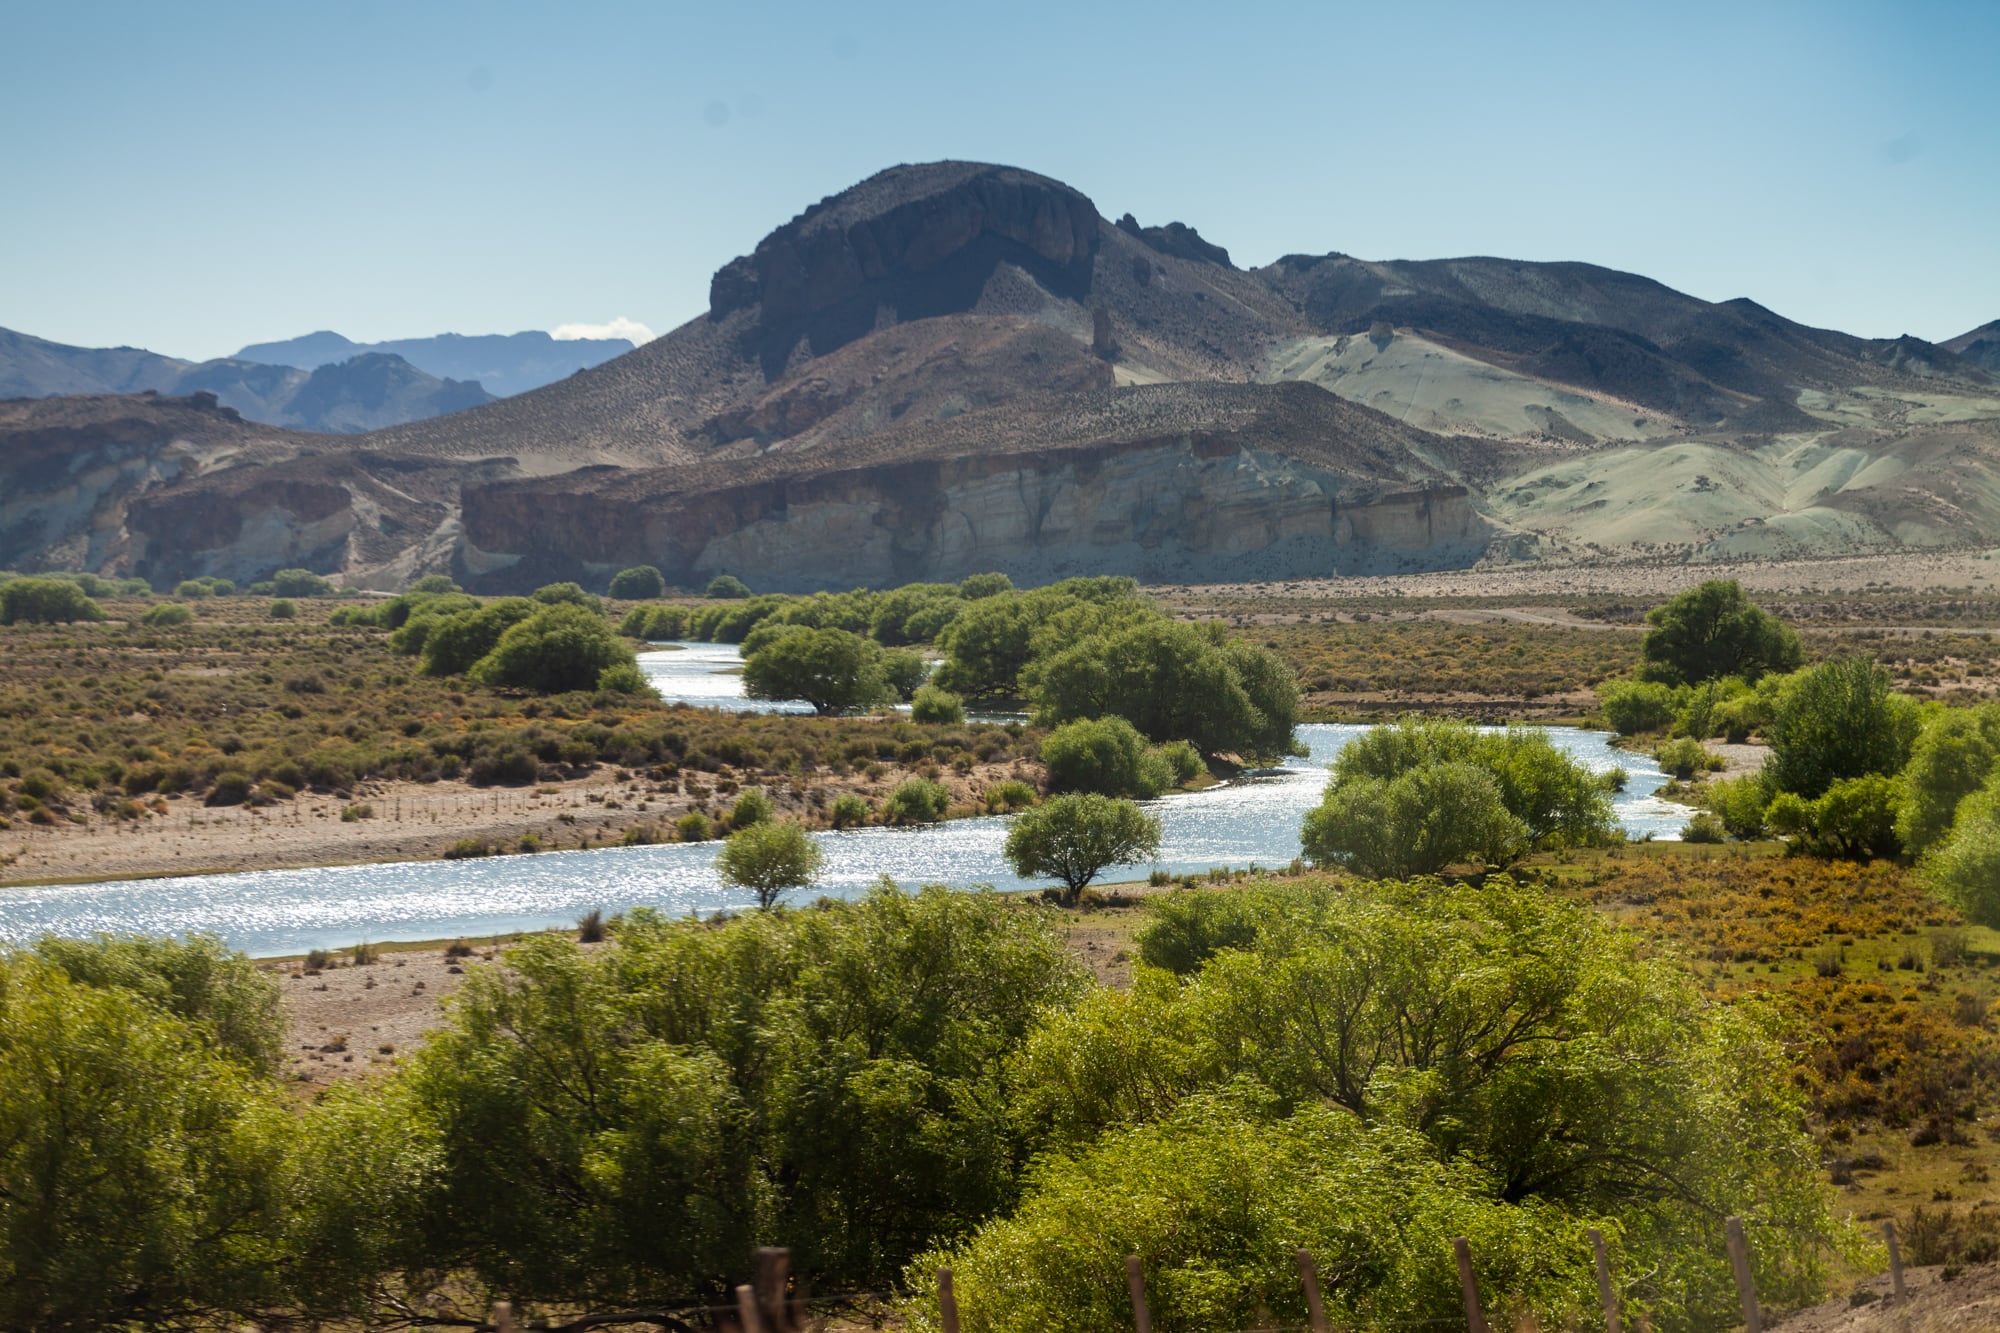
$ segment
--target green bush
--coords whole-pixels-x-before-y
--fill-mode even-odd
[[[675,822],[675,829],[679,842],[701,842],[711,840],[714,836],[713,825],[708,816],[699,811],[690,811]]]
[[[834,829],[845,829],[867,825],[872,810],[866,799],[854,793],[845,793],[835,798],[831,806],[829,822]]]
[[[293,601],[286,599],[278,599],[271,602],[268,611],[268,618],[276,620],[290,620],[297,618],[297,607]]]
[[[1988,705],[1975,709],[1943,709],[1928,719],[1913,744],[1909,762],[1902,771],[1903,799],[1898,818],[1898,835],[1912,856],[1922,856],[1943,840],[1963,799],[1979,789],[1988,780],[2000,755],[2000,706]]]
[[[1711,844],[1724,842],[1728,836],[1728,831],[1721,818],[1709,811],[1698,811],[1689,821],[1682,833],[1682,840],[1688,843]]]
[[[774,804],[762,788],[752,787],[743,790],[727,814],[727,822],[730,828],[739,830],[753,825],[770,821],[774,814]]]
[[[307,598],[331,595],[335,590],[334,585],[322,576],[304,569],[292,568],[277,571],[270,580],[272,593],[277,596],[292,598]]]
[[[704,595],[712,599],[743,599],[751,596],[751,591],[742,581],[731,575],[719,574],[712,579],[706,587]]]
[[[0,584],[0,625],[23,623],[67,623],[79,621],[101,621],[106,618],[102,609],[73,582],[55,578],[22,577]]]
[[[140,623],[147,628],[169,628],[187,625],[195,619],[193,612],[189,607],[178,604],[168,603],[157,605],[149,609],[140,617]]]
[[[413,612],[392,635],[392,644],[397,650],[421,655],[423,674],[438,677],[467,674],[498,645],[504,633],[536,614],[536,604],[525,598],[507,598],[460,607],[456,598],[439,598],[436,603]]]
[[[1675,778],[1685,781],[1701,774],[1722,769],[1727,765],[1720,756],[1710,753],[1698,740],[1685,737],[1670,741],[1655,748],[1653,757],[1663,770]]]
[[[906,649],[890,649],[882,652],[879,660],[882,677],[896,699],[907,702],[913,700],[915,693],[927,683],[930,673],[930,665],[920,653]]]
[[[1731,836],[1744,840],[1760,839],[1766,832],[1765,811],[1771,798],[1760,774],[1748,774],[1737,778],[1720,780],[1710,783],[1706,790],[1707,803]]]
[[[1010,813],[1032,807],[1037,801],[1037,792],[1032,785],[1017,779],[1007,779],[988,787],[983,794],[984,803],[989,811]]]
[[[1011,579],[1003,573],[990,572],[969,575],[960,582],[957,588],[958,597],[966,601],[974,601],[1013,591]]]
[[[1087,792],[1110,796],[1155,797],[1163,790],[1172,773],[1163,758],[1148,763],[1148,747],[1137,729],[1123,717],[1115,716],[1069,722],[1052,730],[1041,742],[1041,755],[1050,789],[1055,792]]]
[[[1897,774],[1908,760],[1920,721],[1916,701],[1891,692],[1888,674],[1864,658],[1848,658],[1827,662],[1798,673],[1784,688],[1770,727],[1771,756],[1765,772],[1773,790],[1795,792],[1808,799],[1817,797],[1838,779]]]
[[[884,822],[891,824],[932,823],[941,819],[949,808],[951,794],[941,783],[913,777],[899,784],[885,800],[883,808]]]
[[[1600,688],[1600,708],[1609,726],[1619,734],[1629,736],[1664,730],[1674,722],[1677,713],[1673,688],[1657,682],[1613,681]]]
[[[1491,865],[1503,865],[1514,859],[1529,843],[1528,828],[1508,811],[1492,773],[1469,762],[1452,761],[1420,765],[1388,780],[1370,777],[1339,779],[1330,785],[1321,803],[1305,814],[1301,832],[1302,849],[1315,864],[1344,867],[1367,878],[1432,874],[1452,864],[1476,857]]]
[[[600,674],[596,686],[599,692],[610,693],[636,697],[649,696],[657,697],[657,693],[643,671],[634,662],[621,662],[605,668]]]
[[[1924,874],[1933,891],[1960,910],[1973,923],[2000,930],[2000,791],[1990,784],[1963,799],[1949,833],[1924,861]]]
[[[896,694],[883,675],[882,649],[871,641],[849,631],[834,628],[820,629],[794,626],[762,642],[745,659],[742,674],[746,696],[754,699],[803,700],[824,716],[891,702]]]
[[[1198,750],[1186,741],[1172,741],[1155,748],[1156,752],[1166,764],[1172,775],[1174,786],[1184,786],[1194,781],[1206,771],[1206,767]]]
[[[536,589],[530,596],[530,600],[541,605],[574,605],[601,615],[603,609],[601,600],[571,580],[542,586]]]
[[[964,711],[960,697],[934,686],[926,685],[917,689],[912,698],[911,718],[918,723],[960,725],[964,720]]]
[[[194,580],[184,580],[177,584],[171,595],[182,600],[198,600],[206,598],[211,595],[211,589],[206,581],[198,579]]]
[[[635,662],[631,649],[613,633],[602,617],[577,604],[558,604],[547,607],[504,631],[490,653],[477,662],[468,674],[484,683],[521,688],[545,694],[592,689],[606,669]]]
[[[609,595],[615,599],[632,601],[660,598],[666,591],[666,582],[660,570],[650,564],[623,569],[611,579],[608,588]]]

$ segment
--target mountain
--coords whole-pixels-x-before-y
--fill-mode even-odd
[[[493,397],[505,397],[539,387],[633,350],[633,343],[625,339],[557,339],[542,331],[526,331],[510,335],[443,335],[366,344],[353,342],[334,331],[322,331],[289,340],[249,345],[240,350],[234,359],[314,369],[368,353],[396,356],[432,376],[477,382]]]
[[[1995,320],[1941,344],[1969,362],[2000,375],[2000,320]]]
[[[1300,253],[1248,270],[1190,224],[1107,217],[1072,186],[1013,167],[946,162],[893,168],[809,207],[714,274],[707,311],[648,345],[517,396],[340,440],[272,433],[254,474],[223,446],[130,488],[89,537],[104,566],[166,580],[206,572],[254,578],[283,557],[380,587],[446,568],[467,585],[500,591],[651,562],[685,586],[726,570],[765,588],[839,587],[998,568],[1026,581],[1097,570],[1181,581],[1463,566],[1479,560],[1773,557],[2000,541],[2000,382],[1964,351],[1909,338],[1870,340],[1799,324],[1747,300],[1706,302],[1643,277],[1589,265],[1473,257],[1415,262]],[[79,528],[45,534],[43,548],[72,561]],[[0,420],[0,471],[14,438]]]
[[[0,397],[30,398],[57,395],[151,392],[177,397],[206,392],[250,420],[313,432],[359,433],[428,416],[457,411],[493,400],[475,383],[436,379],[396,356],[368,353],[306,370],[238,358],[192,363],[133,348],[95,349],[71,347],[0,328]]]

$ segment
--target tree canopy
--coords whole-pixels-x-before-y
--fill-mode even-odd
[[[717,858],[718,875],[725,884],[748,889],[755,894],[760,908],[770,909],[787,890],[809,887],[824,864],[824,854],[815,840],[796,823],[772,821],[767,817],[749,820],[730,834]]]
[[[0,585],[0,624],[33,623],[67,623],[79,621],[100,621],[106,618],[100,606],[75,583],[65,579],[23,577],[9,580]]]
[[[1062,883],[1064,904],[1074,904],[1083,889],[1108,867],[1146,860],[1159,854],[1160,824],[1131,801],[1087,793],[1054,796],[1041,805],[1011,818],[1003,851],[1015,872],[1025,878],[1052,877]]]
[[[595,689],[601,676],[609,668],[636,662],[632,650],[598,614],[575,604],[561,603],[545,607],[503,631],[489,653],[474,664],[467,674],[484,683],[522,688],[546,694]]]
[[[608,592],[611,597],[622,600],[644,600],[663,596],[667,586],[664,577],[659,569],[650,565],[641,565],[622,570],[609,581]]]
[[[748,698],[776,700],[802,699],[821,714],[833,714],[893,702],[896,693],[886,678],[881,648],[873,642],[847,630],[791,626],[775,629],[745,656],[742,677]]]
[[[1780,620],[1751,603],[1735,580],[1709,580],[1678,595],[1647,613],[1650,629],[1641,641],[1641,677],[1671,684],[1694,683],[1733,675],[1752,682],[1765,672],[1790,672],[1804,661],[1799,636]]]

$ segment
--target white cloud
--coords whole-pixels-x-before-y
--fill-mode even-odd
[[[640,322],[621,316],[602,323],[569,323],[558,326],[551,331],[551,336],[557,340],[624,338],[637,345],[649,342],[657,336],[649,327]]]

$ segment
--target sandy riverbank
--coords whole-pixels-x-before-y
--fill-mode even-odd
[[[699,804],[712,814],[727,810],[736,794],[721,794],[717,775],[699,775],[715,792],[703,800],[689,796],[675,780],[660,782],[605,766],[569,780],[530,786],[474,787],[458,782],[370,782],[344,794],[306,792],[289,801],[263,806],[206,807],[194,798],[167,799],[164,811],[130,822],[99,815],[83,825],[36,826],[21,820],[0,835],[0,886],[435,859],[467,839],[490,844],[497,852],[516,851],[531,836],[538,851],[619,843],[630,829],[671,824]],[[875,781],[855,772],[839,779],[822,771],[805,779],[737,774],[742,787],[762,786],[781,817],[817,824],[834,798],[850,791],[878,803],[913,772],[892,768]],[[1010,778],[1039,779],[1036,766],[1011,761],[977,766],[965,774],[946,768],[937,776],[960,806],[974,805],[986,787]],[[343,812],[364,805],[372,812],[365,818],[343,819]]]

